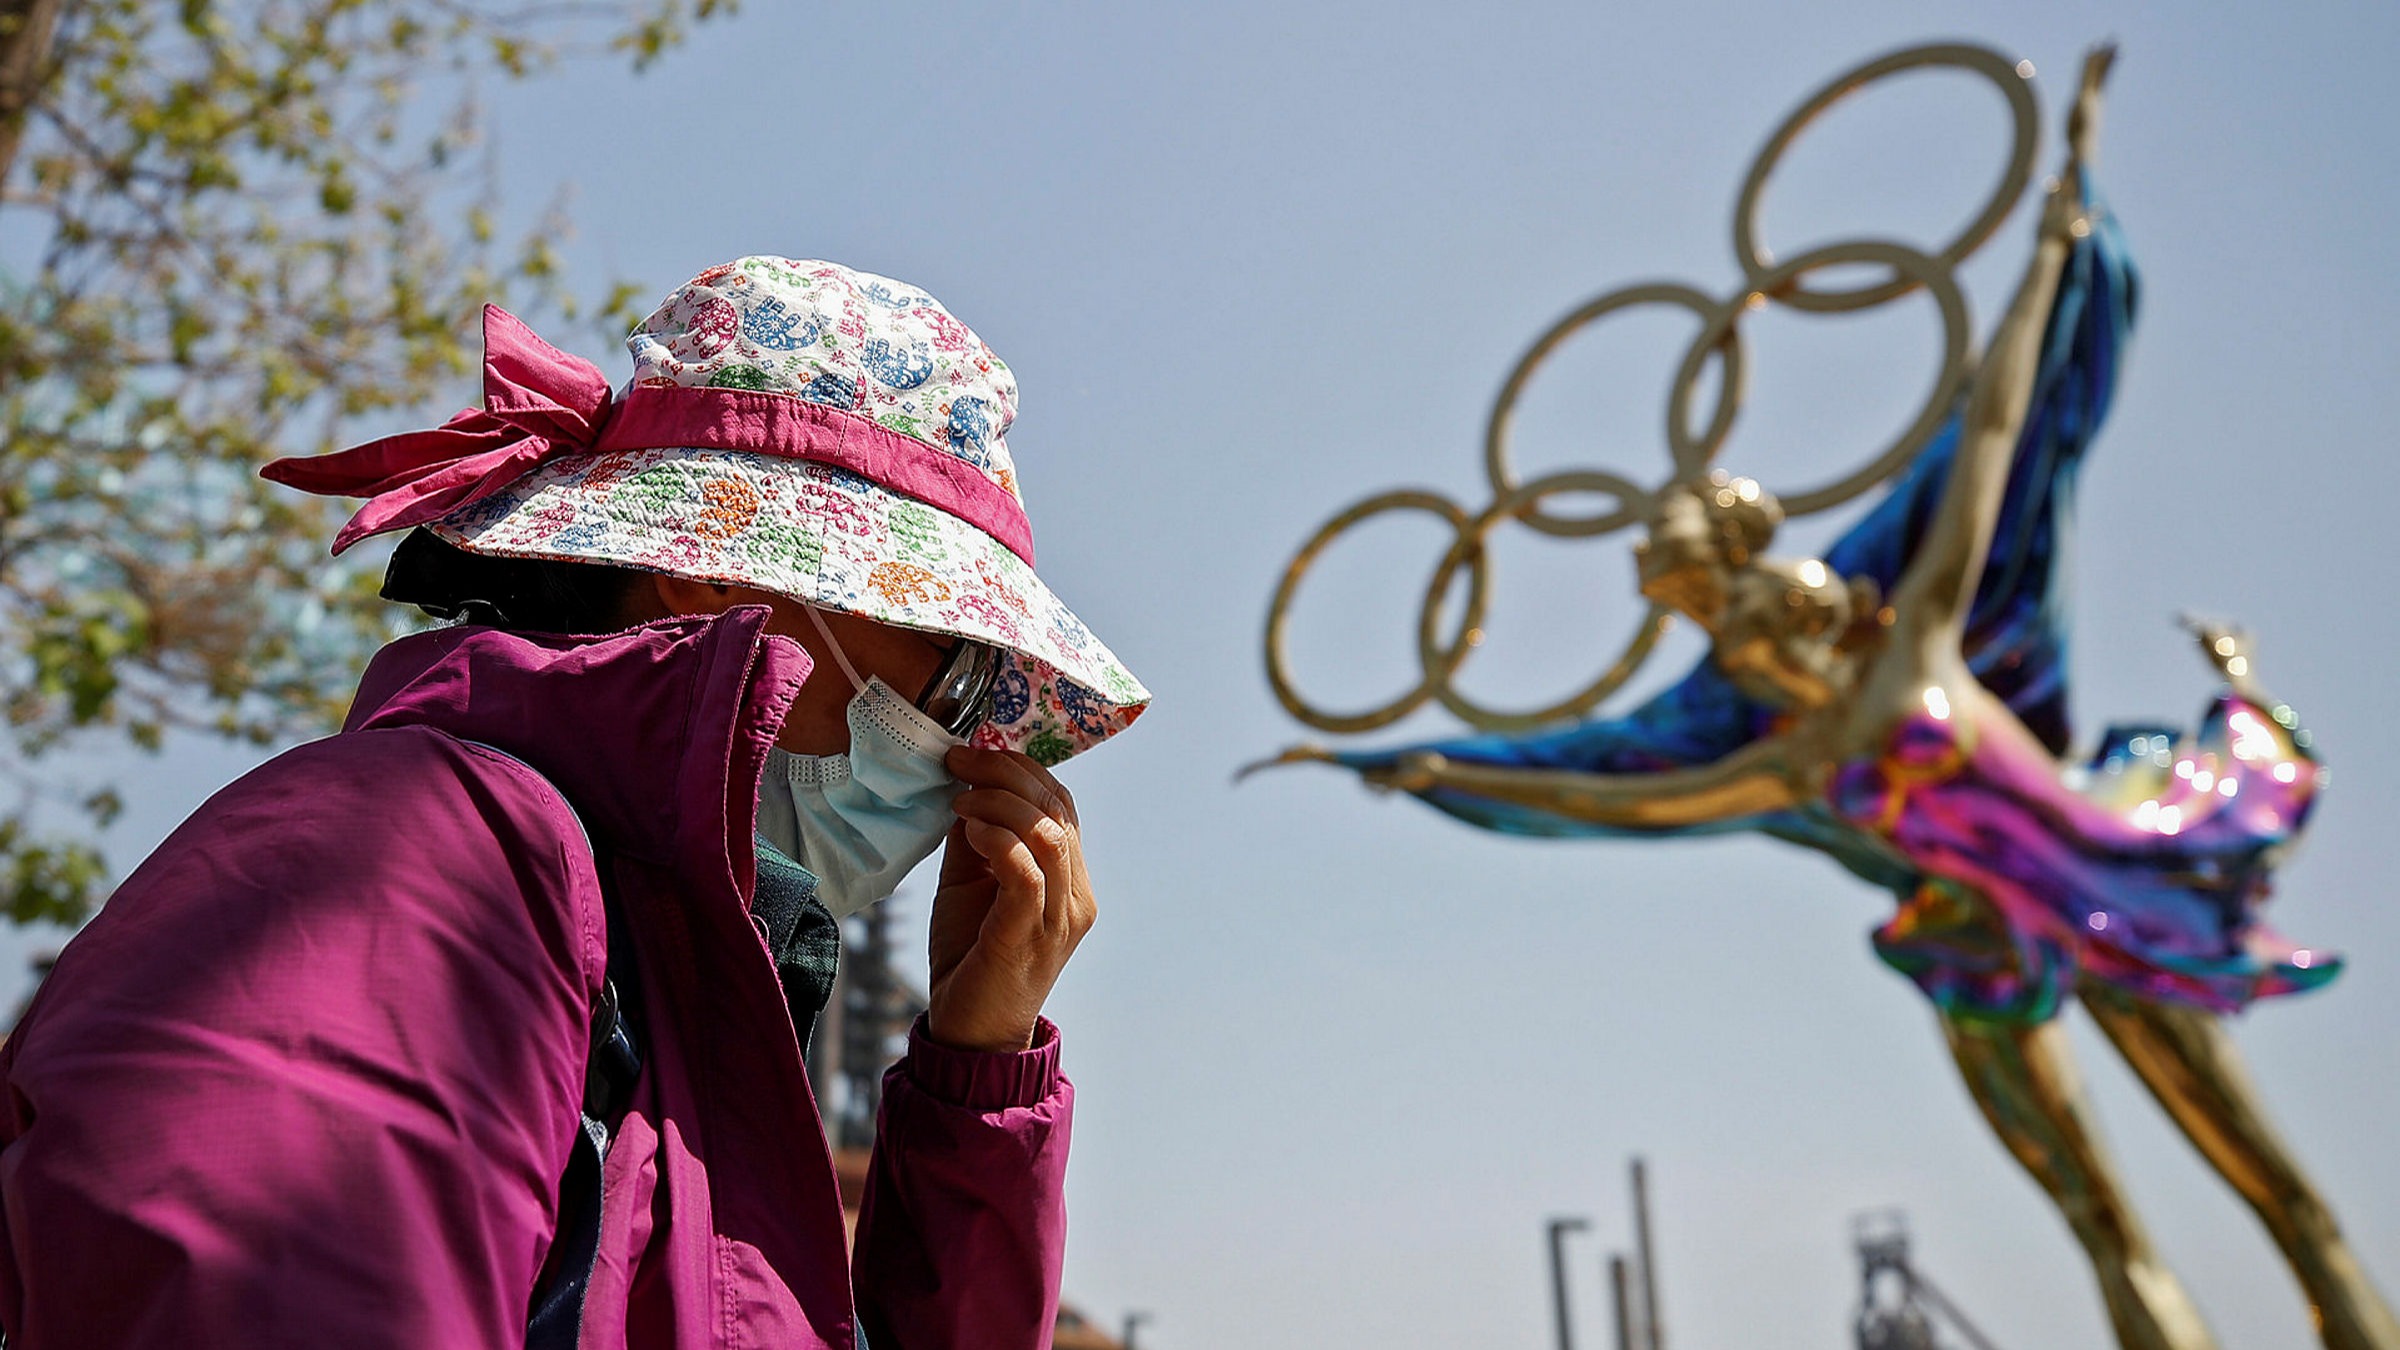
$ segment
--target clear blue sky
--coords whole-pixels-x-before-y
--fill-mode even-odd
[[[1322,772],[1228,784],[1234,765],[1297,738],[1260,675],[1259,626],[1281,562],[1314,523],[1371,489],[1420,482],[1472,497],[1483,410],[1519,349],[1554,316],[1599,289],[1657,275],[1730,290],[1729,208],[1749,155],[1783,113],[1833,72],[1890,46],[1965,36],[2038,64],[2047,165],[2082,45],[2120,40],[2101,170],[2149,285],[2119,406],[2082,486],[2074,679],[2079,723],[2193,716],[2210,680],[2169,620],[2185,608],[2238,617],[2258,631],[2266,680],[2314,726],[2335,784],[2272,912],[2287,931],[2353,960],[2329,992],[2255,1010],[2236,1029],[2277,1114],[2387,1289],[2399,1289],[2400,931],[2387,880],[2400,792],[2392,559],[2400,292],[2390,241],[2400,206],[2399,10],[2383,4],[1329,5],[820,6],[757,1],[642,78],[599,63],[492,96],[513,210],[524,220],[571,182],[576,278],[637,277],[653,292],[743,252],[829,257],[924,285],[990,340],[1024,385],[1016,449],[1049,578],[1159,695],[1136,731],[1073,767],[1104,913],[1055,1004],[1079,1090],[1068,1294],[1105,1321],[1145,1308],[1147,1347],[1548,1346],[1543,1219],[1590,1212],[1602,1238],[1577,1250],[1585,1346],[1601,1344],[1599,1246],[1624,1240],[1622,1160],[1651,1157],[1670,1341],[1678,1347],[1845,1346],[1856,1281],[1845,1228],[1854,1210],[1904,1206],[1926,1265],[2005,1347],[2101,1345],[2099,1302],[2065,1228],[1984,1131],[1913,988],[1873,960],[1864,937],[1891,902],[1821,861],[1763,842],[1549,845],[1482,835]],[[1996,102],[1971,85],[1921,81],[1848,108],[1790,162],[1767,222],[1784,249],[1863,233],[1930,241],[1970,213],[2000,154]],[[1758,316],[1750,407],[1722,463],[1775,481],[1841,462],[1898,425],[1932,367],[1923,300],[1848,322]],[[2309,1345],[2304,1311],[2270,1246],[2081,1021],[2075,1025],[2094,1093],[2144,1213],[2230,1347]],[[1492,636],[1469,687],[1528,700],[1582,674],[1628,617],[1623,539],[1574,548],[1506,542]],[[1662,386],[1686,331],[1654,316],[1594,338],[1528,406],[1522,453],[1534,465],[1601,464],[1657,477]],[[1399,523],[1361,538],[1303,608],[1302,674],[1331,698],[1360,702],[1401,681],[1412,599],[1438,542]],[[186,754],[134,804],[130,835],[152,840],[239,765]],[[2019,212],[1969,272],[1982,330],[2026,253],[2031,213]]]

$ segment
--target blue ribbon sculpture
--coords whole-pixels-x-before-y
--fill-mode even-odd
[[[1438,641],[1434,596],[1473,566],[1471,611],[1480,612],[1481,533],[1508,519],[1556,533],[1602,533],[1601,523],[1542,515],[1539,499],[1553,491],[1610,491],[1648,537],[1636,548],[1654,614],[1677,611],[1701,627],[1712,651],[1681,681],[1625,715],[1371,751],[1299,749],[1277,762],[1327,761],[1481,828],[1534,837],[1667,837],[1752,830],[1824,853],[1900,901],[1874,947],[1934,1002],[1958,1067],[1995,1131],[2055,1201],[2090,1255],[2120,1343],[2194,1350],[2216,1344],[2189,1296],[2162,1263],[2098,1139],[2054,1014],[2077,998],[2211,1164],[2253,1205],[2304,1285],[2329,1348],[2400,1350],[2400,1327],[2265,1115],[2217,1015],[2326,983],[2339,958],[2284,941],[2259,919],[2274,868],[2305,826],[2321,774],[2293,711],[2262,692],[2240,633],[2195,624],[2203,649],[2226,680],[2197,726],[2109,728],[2091,755],[2071,760],[2061,570],[2076,474],[2107,413],[2138,293],[2125,245],[2088,188],[2100,90],[2112,52],[2089,61],[2070,128],[2071,155],[2047,196],[2034,256],[1988,355],[1970,372],[1963,358],[1924,441],[1882,461],[1899,470],[1885,497],[1819,560],[1766,556],[1786,509],[1757,483],[1704,468],[1730,415],[1699,437],[1680,429],[1677,478],[1653,494],[1604,473],[1556,475],[1500,499],[1479,518],[1423,494],[1391,494],[1340,516],[1301,552],[1270,618],[1270,675],[1288,706],[1330,731],[1392,721],[1393,710],[1351,718],[1311,715],[1280,668],[1279,627],[1301,570],[1339,529],[1381,508],[1431,509],[1459,527],[1459,542],[1436,574],[1422,640],[1428,681],[1399,711],[1440,694],[1471,640]],[[1981,238],[1963,237],[1938,259],[1893,245],[1839,245],[1772,267],[1746,230],[1765,166],[1815,110],[1877,75],[1924,63],[1988,73],[1999,58],[1959,47],[1897,53],[1837,80],[1785,127],[1745,189],[1746,292],[1710,315],[1684,377],[1721,352],[1734,380],[1730,325],[1768,299],[1812,309],[1853,308],[1924,286],[1964,325],[1949,267]],[[1881,287],[1828,296],[1799,281],[1830,261],[1887,261],[1895,278]],[[1539,343],[1504,395],[1571,328],[1615,305],[1589,305]],[[1679,288],[1646,288],[1642,297],[1679,302]]]

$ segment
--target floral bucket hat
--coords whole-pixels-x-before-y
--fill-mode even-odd
[[[266,478],[315,493],[370,497],[334,541],[337,553],[369,535],[422,525],[469,552],[609,564],[758,588],[887,623],[984,641],[1007,652],[991,718],[973,738],[1054,764],[1122,730],[1148,705],[1149,693],[1034,573],[1032,538],[1006,441],[1018,396],[1009,368],[930,296],[908,285],[830,263],[757,256],[710,269],[677,290],[627,338],[635,375],[618,393],[593,364],[556,350],[496,305],[485,308],[484,407],[461,412],[442,428],[394,436],[326,456],[272,462]]]

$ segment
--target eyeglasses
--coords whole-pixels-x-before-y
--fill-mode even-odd
[[[945,650],[945,659],[918,695],[914,705],[953,736],[963,737],[982,725],[991,714],[1002,664],[1003,649],[986,643],[962,638]]]
[[[990,718],[1005,650],[991,644],[961,637],[940,651],[944,659],[913,702],[915,707],[953,736],[963,738]],[[816,605],[802,599],[801,606],[827,644],[832,655],[856,689],[866,687]],[[930,643],[933,635],[920,632]]]

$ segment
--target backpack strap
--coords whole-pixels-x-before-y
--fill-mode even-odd
[[[550,1278],[535,1291],[528,1318],[527,1350],[574,1350],[579,1344],[583,1310],[596,1260],[605,1206],[604,1162],[614,1134],[611,1122],[620,1121],[641,1067],[641,1056],[617,989],[618,960],[612,913],[610,974],[595,1005],[579,1131],[561,1182],[558,1226],[546,1265]]]
[[[642,1068],[643,1058],[633,1011],[621,990],[635,989],[631,944],[612,890],[608,887],[590,831],[563,792],[549,784],[577,824],[601,882],[607,940],[606,970],[601,991],[593,1006],[578,1130],[560,1186],[557,1229],[528,1308],[527,1350],[577,1350],[584,1307],[597,1256],[605,1205],[604,1161]],[[469,743],[513,761],[548,784],[544,776],[516,756],[482,742]]]

